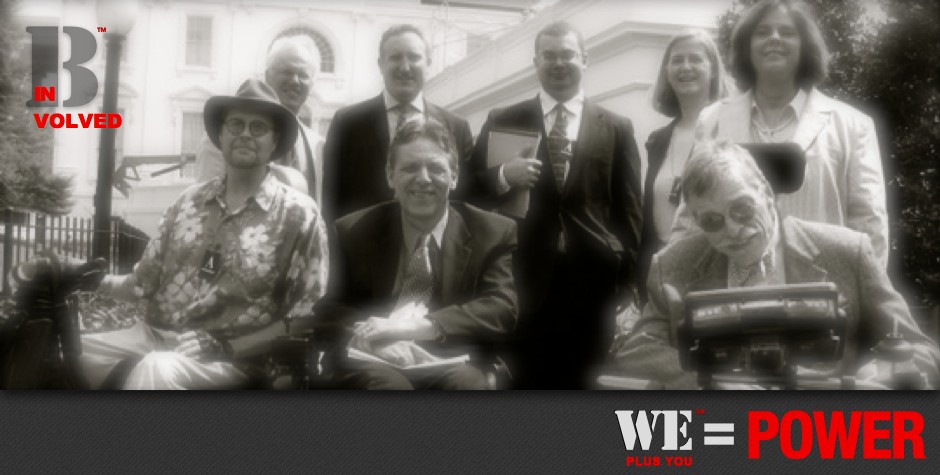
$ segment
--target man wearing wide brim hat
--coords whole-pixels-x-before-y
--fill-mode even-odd
[[[225,175],[188,188],[164,215],[157,234],[129,276],[106,276],[98,290],[114,297],[147,301],[146,317],[128,329],[83,337],[82,366],[89,386],[142,389],[197,389],[242,387],[249,382],[253,363],[244,357],[285,334],[290,321],[311,315],[313,306],[324,293],[327,275],[327,249],[325,227],[314,199],[276,179],[269,162],[292,147],[297,133],[294,115],[279,103],[273,89],[258,80],[247,80],[234,96],[218,96],[208,99],[204,113],[207,134],[223,153],[226,169]]]
[[[306,104],[321,60],[311,38],[301,35],[277,38],[268,51],[264,76],[264,82],[272,88],[278,96],[279,102],[295,115],[298,132],[293,147],[287,152],[274,158],[272,169],[290,185],[310,195],[319,205],[322,186],[322,162],[320,156],[323,140],[315,131],[306,126],[301,116],[308,110]],[[220,150],[212,137],[205,137],[195,149],[195,176],[198,181],[206,181],[225,174],[225,162]]]
[[[273,159],[280,158],[288,153],[296,140],[297,132],[297,126],[294,114],[280,103],[276,94],[272,88],[263,82],[249,78],[240,86],[235,96],[212,96],[205,104],[203,117],[207,134],[212,143],[221,150],[222,146],[220,142],[225,114],[233,108],[239,108],[254,111],[265,114],[275,122],[276,136],[276,147],[271,157]]]
[[[307,180],[301,172],[296,169],[276,164],[275,160],[283,158],[293,152],[299,131],[299,127],[293,112],[281,105],[275,91],[264,82],[249,79],[243,83],[235,97],[216,96],[209,99],[205,105],[203,117],[209,141],[221,151],[220,138],[225,112],[233,106],[240,105],[271,114],[278,132],[277,145],[270,158],[272,172],[277,179],[294,188],[307,193],[308,187]],[[222,160],[223,166],[227,162],[223,156]]]

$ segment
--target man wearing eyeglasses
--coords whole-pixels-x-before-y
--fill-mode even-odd
[[[844,360],[859,379],[891,386],[891,364],[869,351],[890,333],[896,333],[913,348],[913,362],[931,385],[937,385],[940,354],[935,343],[923,334],[914,320],[903,298],[894,290],[886,273],[875,256],[868,235],[839,226],[810,222],[778,214],[773,189],[749,153],[735,144],[706,144],[691,157],[682,175],[682,193],[691,215],[702,232],[679,240],[654,256],[648,279],[649,301],[629,338],[616,356],[616,367],[628,376],[654,380],[671,389],[694,389],[697,385],[696,375],[682,370],[675,345],[678,325],[684,315],[682,297],[692,291],[832,281],[838,289],[848,324]]]
[[[380,95],[337,111],[331,123],[324,146],[324,193],[321,205],[328,224],[343,216],[356,210],[391,200],[393,196],[386,183],[385,166],[389,145],[402,123],[417,117],[435,120],[443,125],[454,138],[461,168],[472,152],[473,140],[469,126],[465,120],[444,109],[425,100],[422,92],[431,62],[431,48],[421,31],[413,25],[402,24],[389,27],[380,39],[378,65],[384,81],[384,89]]]
[[[516,263],[521,308],[514,381],[524,388],[589,388],[596,365],[601,362],[613,340],[615,307],[632,302],[641,216],[639,194],[639,157],[630,121],[590,102],[584,95],[581,78],[588,65],[582,35],[567,23],[555,23],[544,28],[536,35],[534,64],[541,87],[537,97],[492,112],[481,130],[465,179],[464,195],[468,201],[486,209],[497,209],[523,191],[529,192],[528,212],[519,221],[519,246]],[[499,166],[487,167],[490,130],[521,130],[537,132],[541,137],[538,149]]]
[[[166,389],[203,389],[239,387],[249,381],[252,365],[245,357],[286,332],[289,322],[311,315],[313,306],[325,292],[328,254],[324,224],[313,199],[276,179],[270,169],[271,160],[286,155],[296,142],[297,128],[294,113],[280,104],[274,89],[262,82],[250,79],[241,85],[236,96],[212,96],[203,108],[206,132],[225,158],[225,175],[187,188],[163,216],[158,231],[131,275],[106,276],[97,290],[113,297],[147,302],[145,319],[125,330],[84,336],[81,364],[91,388]]]
[[[271,164],[271,169],[279,180],[310,195],[319,205],[322,194],[322,138],[301,121],[299,115],[303,109],[312,87],[320,62],[318,51],[312,40],[305,36],[280,37],[271,45],[266,62],[265,82],[275,90],[281,103],[297,116],[297,137],[290,150]],[[206,181],[225,174],[225,161],[212,138],[206,137],[196,150],[196,177],[198,181]]]

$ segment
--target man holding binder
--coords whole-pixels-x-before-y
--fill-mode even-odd
[[[536,37],[534,62],[542,88],[537,97],[491,112],[481,131],[462,190],[468,201],[518,218],[519,244],[515,265],[520,297],[520,327],[517,342],[514,381],[524,388],[590,388],[596,365],[601,362],[612,341],[615,310],[634,299],[634,270],[640,230],[639,157],[630,121],[585,100],[580,79],[588,64],[581,35],[567,23],[554,23],[542,29]],[[541,139],[534,141],[525,138],[534,132]]]

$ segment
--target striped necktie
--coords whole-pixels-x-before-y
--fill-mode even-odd
[[[558,190],[562,192],[572,156],[572,151],[571,142],[567,137],[568,119],[566,110],[563,104],[559,103],[552,109],[555,113],[555,120],[548,137],[548,145],[552,168]]]
[[[418,111],[418,110],[410,104],[401,103],[393,107],[397,114],[397,121],[395,129],[391,135],[393,137],[396,135],[398,130],[403,126],[405,122],[411,119]]]
[[[395,309],[401,308],[411,302],[427,304],[431,298],[433,290],[433,275],[430,257],[430,246],[431,234],[425,234],[420,237],[408,263],[402,283],[402,288]]]

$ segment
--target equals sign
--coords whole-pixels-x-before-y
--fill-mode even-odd
[[[727,433],[731,435],[706,435],[704,438],[704,445],[734,445],[734,423],[704,423],[704,431],[706,434],[723,433]]]

